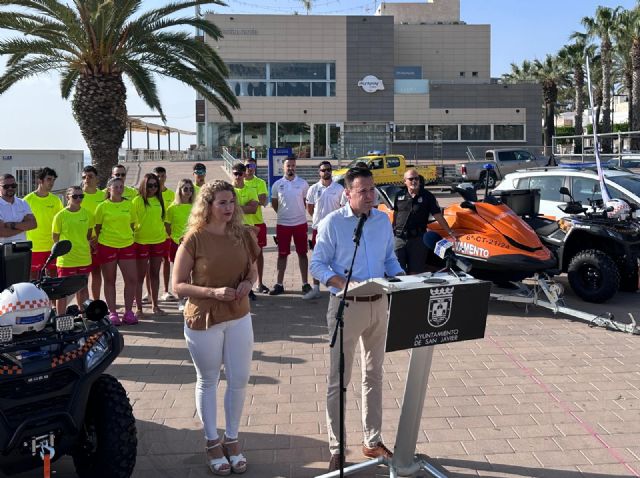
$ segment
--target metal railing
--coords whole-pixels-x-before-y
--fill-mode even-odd
[[[552,139],[552,151],[554,156],[564,162],[590,162],[595,160],[593,134],[582,134],[584,135],[560,136],[554,136]],[[632,159],[636,161],[640,156],[640,151],[632,149],[634,143],[640,143],[640,131],[633,131],[629,132],[603,133],[597,135],[601,145],[602,139],[607,140],[612,142],[612,153],[606,153],[600,152],[600,157],[605,161],[617,160],[618,165],[624,163],[625,159]]]
[[[228,172],[226,173],[231,174],[232,169],[233,165],[240,162],[240,160],[239,160],[232,155],[226,147],[222,147],[222,158],[224,162],[224,169]]]
[[[126,162],[136,162],[159,161],[189,161],[189,151],[165,150],[128,149],[124,149],[124,157],[121,159]]]

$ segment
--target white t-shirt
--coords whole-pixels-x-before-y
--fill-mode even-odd
[[[344,188],[339,183],[332,181],[328,186],[324,186],[320,180],[309,188],[306,198],[308,204],[314,204],[314,209],[312,223],[312,228],[317,229],[318,223],[327,215],[331,212],[341,207],[340,202]]]
[[[9,203],[0,197],[0,220],[5,223],[12,222],[22,222],[25,216],[29,214],[33,214],[29,205],[22,199],[15,197],[13,203]],[[0,238],[0,243],[8,243],[16,241],[26,241],[26,232],[21,232],[13,236]]]
[[[288,180],[284,177],[276,181],[272,186],[271,193],[271,197],[278,199],[277,225],[294,226],[307,223],[306,214],[305,200],[307,192],[309,188],[307,181],[295,175],[293,180]]]

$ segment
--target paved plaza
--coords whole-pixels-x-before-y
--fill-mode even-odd
[[[437,346],[418,438],[418,452],[427,454],[452,477],[505,477],[594,478],[640,476],[640,337],[588,326],[538,309],[525,310],[524,306],[491,303],[485,339]],[[246,477],[312,477],[325,472],[329,457],[324,410],[329,347],[325,315],[329,296],[324,288],[320,300],[302,301],[296,254],[290,257],[283,296],[260,296],[252,305],[255,345],[254,358],[240,435],[249,464]],[[138,457],[134,478],[212,476],[205,464],[203,436],[194,401],[195,374],[183,337],[183,321],[174,304],[167,304],[168,317],[149,317],[136,326],[120,328],[125,337],[125,350],[109,369],[126,387],[138,422]],[[386,354],[384,369],[384,440],[393,449],[410,353],[403,351]],[[347,401],[348,461],[360,462],[360,362],[356,361]],[[609,304],[594,306],[577,301],[568,293],[570,303],[592,311],[613,311],[622,318],[632,311],[640,319],[638,294],[621,293]],[[265,250],[265,284],[272,286],[275,276],[276,251],[271,237]],[[57,477],[74,476],[72,461],[66,457],[53,465]],[[221,167],[208,163],[208,179],[227,177]],[[272,208],[264,210],[271,236],[276,226]],[[389,476],[386,467],[354,476]],[[219,394],[219,418],[223,427],[222,398],[225,386],[223,376]],[[40,471],[19,476],[27,478],[42,476]],[[177,179],[171,162],[168,174]]]

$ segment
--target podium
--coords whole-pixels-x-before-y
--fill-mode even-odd
[[[342,473],[346,476],[380,464],[388,465],[391,477],[410,476],[421,470],[436,478],[447,478],[440,470],[415,452],[433,354],[433,347],[437,345],[480,338],[484,338],[490,293],[490,283],[478,280],[466,274],[430,273],[384,279],[371,279],[361,283],[349,290],[349,296],[384,294],[389,296],[388,323],[386,352],[411,349],[411,354],[393,456],[390,460],[384,457],[345,467]],[[321,475],[315,478],[332,478],[340,476],[340,470]]]

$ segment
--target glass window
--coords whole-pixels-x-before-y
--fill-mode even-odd
[[[244,137],[243,141],[244,147],[244,158],[248,157],[263,158],[267,157],[268,140],[267,129],[267,123],[243,123],[243,129]]]
[[[516,151],[515,154],[518,161],[530,161],[534,159],[535,159],[532,154],[527,151]]]
[[[395,141],[425,141],[426,137],[426,129],[425,125],[395,125]]]
[[[640,176],[636,175],[625,175],[623,176],[617,176],[607,177],[607,180],[615,183],[639,197],[640,197]],[[637,200],[632,201],[637,203]]]
[[[277,82],[277,96],[281,97],[294,96],[311,96],[310,83],[308,82]]]
[[[326,133],[327,131],[326,124],[314,124],[314,146],[313,155],[317,157],[327,157]]]
[[[330,63],[329,66],[329,79],[331,80],[335,80],[336,78],[335,63]]]
[[[444,141],[458,141],[458,125],[429,125],[428,130],[428,140],[440,139]],[[439,135],[442,137],[440,138],[436,137]]]
[[[334,82],[330,82],[329,85],[329,96],[334,97],[336,96],[336,83]]]
[[[270,68],[271,68],[270,77],[273,79],[297,79],[320,80],[325,80],[327,75],[326,63],[271,63]]]
[[[388,157],[387,160],[387,167],[390,168],[396,168],[400,166],[400,158],[396,157]]]
[[[310,157],[310,125],[306,123],[278,123],[278,147],[291,147],[294,154],[300,158],[306,158]]]
[[[229,79],[266,79],[266,63],[226,63],[229,70]]]
[[[481,141],[490,140],[491,138],[491,130],[490,125],[461,125],[461,140]]]
[[[384,163],[383,158],[374,158],[370,163],[370,164],[369,168],[373,170],[378,169],[383,169],[384,167]]]
[[[529,178],[520,178],[515,181],[515,187],[518,189],[527,189],[531,188],[529,186],[530,182]]]
[[[210,131],[213,147],[221,151],[223,147],[226,147],[231,154],[236,158],[240,158],[242,151],[241,124],[239,123],[210,123],[211,127],[211,131]]]
[[[589,205],[591,200],[602,200],[602,197],[599,183],[596,179],[578,177],[571,178],[571,191],[575,200],[580,202],[584,205]]]
[[[512,162],[517,160],[518,159],[516,153],[513,151],[498,151],[497,153],[500,162]]]
[[[323,82],[315,82],[311,83],[311,88],[312,96],[317,97],[321,97],[328,96],[327,93],[327,83]]]
[[[524,125],[494,125],[494,140],[499,141],[509,141],[524,140]]]
[[[539,177],[530,177],[529,188],[532,189],[540,189],[540,196],[542,200],[546,200],[560,202],[564,201],[563,197],[558,190],[564,185],[564,177],[560,176],[539,176]]]

